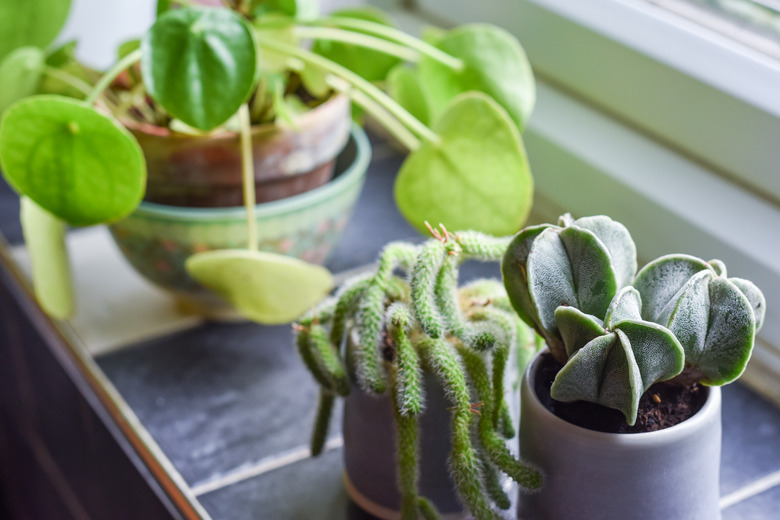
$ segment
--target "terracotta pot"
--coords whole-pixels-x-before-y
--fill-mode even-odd
[[[222,207],[239,206],[243,203],[241,159],[239,135],[234,132],[220,131],[204,136],[195,136],[171,132],[168,128],[125,121],[125,125],[140,143],[146,159],[148,176],[145,200],[165,205],[195,207]],[[351,120],[349,99],[342,95],[337,95],[299,118],[295,129],[271,124],[253,126],[252,131],[257,203],[268,202],[296,195],[323,185],[332,177],[335,159],[348,140]]]
[[[703,407],[691,418],[670,428],[646,433],[603,433],[576,426],[557,417],[543,405],[534,389],[534,380],[541,356],[546,350],[537,355],[526,370],[521,387],[520,456],[544,472],[543,488],[535,494],[520,494],[518,518],[526,520],[678,520],[718,520],[721,516],[718,506],[721,429],[720,415],[721,401],[720,387],[710,387]]]

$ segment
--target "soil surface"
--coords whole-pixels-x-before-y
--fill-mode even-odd
[[[596,431],[612,433],[640,433],[660,430],[676,425],[691,417],[701,409],[709,391],[696,383],[688,387],[667,383],[658,383],[650,387],[641,398],[636,424],[632,426],[627,425],[625,416],[620,412],[597,404],[581,401],[566,403],[554,400],[550,396],[550,388],[561,365],[556,362],[550,354],[545,354],[540,361],[535,378],[535,391],[541,402],[555,415],[573,424]]]

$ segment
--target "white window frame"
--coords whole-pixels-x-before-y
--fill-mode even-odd
[[[538,104],[524,136],[536,182],[535,217],[549,219],[565,210],[577,215],[605,213],[625,223],[633,233],[644,261],[669,252],[685,252],[707,258],[720,258],[729,265],[730,275],[753,279],[767,295],[767,317],[744,381],[780,404],[780,171],[780,62],[723,35],[640,0],[482,0],[476,3],[445,0],[416,0],[415,15],[443,25],[472,22],[493,22],[519,36],[537,74]]]

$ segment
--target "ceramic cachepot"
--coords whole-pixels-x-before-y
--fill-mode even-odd
[[[345,487],[350,498],[363,510],[383,520],[401,520],[401,495],[397,487],[398,478],[397,445],[392,406],[389,395],[371,396],[353,384],[350,394],[345,400],[343,422],[345,480]],[[451,450],[450,405],[440,385],[433,380],[433,376],[426,374],[424,385],[427,402],[425,410],[420,417],[420,469],[419,492],[430,499],[445,518],[456,519],[466,518],[451,479],[448,462]]]
[[[721,517],[718,506],[721,433],[721,396],[719,387],[706,387],[708,395],[701,409],[694,415],[681,423],[666,429],[643,433],[604,433],[576,426],[556,416],[545,407],[539,396],[535,378],[545,349],[537,355],[527,368],[521,385],[520,456],[538,467],[545,477],[540,492],[532,494],[520,493],[518,518],[525,520],[616,520],[620,519],[645,520],[716,520]]]
[[[219,131],[200,136],[173,132],[170,129],[132,121],[123,121],[143,149],[147,167],[146,201],[165,205],[195,207],[223,207],[240,206],[243,200],[241,156],[239,134],[231,131]],[[297,118],[294,128],[271,123],[252,126],[252,146],[256,187],[257,203],[274,201],[309,191],[325,184],[332,177],[336,158],[348,140],[350,131],[350,104],[345,95],[335,95],[320,105]]]
[[[246,213],[243,207],[219,208],[185,208],[145,202],[129,217],[110,226],[111,234],[125,257],[136,270],[153,283],[171,292],[197,311],[211,316],[215,310],[224,309],[224,304],[204,289],[187,274],[184,263],[191,254],[212,250],[246,247]],[[370,158],[370,146],[363,130],[353,125],[350,140],[336,161],[336,175],[330,182],[316,189],[284,199],[257,205],[255,209],[260,250],[283,254],[319,264],[324,262],[336,244],[346,224],[362,187]]]

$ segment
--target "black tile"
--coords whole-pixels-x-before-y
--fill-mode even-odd
[[[288,520],[296,519],[317,520],[337,520],[347,518],[349,503],[342,481],[343,467],[341,457],[341,450],[332,450],[315,459],[308,459],[210,493],[200,497],[201,502],[214,520]],[[354,517],[354,520],[369,520],[365,517]]]
[[[316,404],[317,389],[312,378],[298,358],[289,326],[266,327],[252,324],[230,325],[209,324],[186,332],[148,342],[98,359],[101,367],[175,466],[190,484],[203,482],[277,453],[307,444]],[[341,418],[334,416],[334,426]]]
[[[780,515],[780,485],[770,489],[736,504],[724,510],[722,520],[776,520]]]
[[[726,495],[756,479],[780,469],[780,409],[739,383],[722,387],[723,404],[722,416],[723,437],[721,463],[721,494]]]
[[[17,194],[8,186],[0,171],[0,231],[7,241],[12,244],[22,243],[22,235],[21,226],[19,220],[19,199]]]

